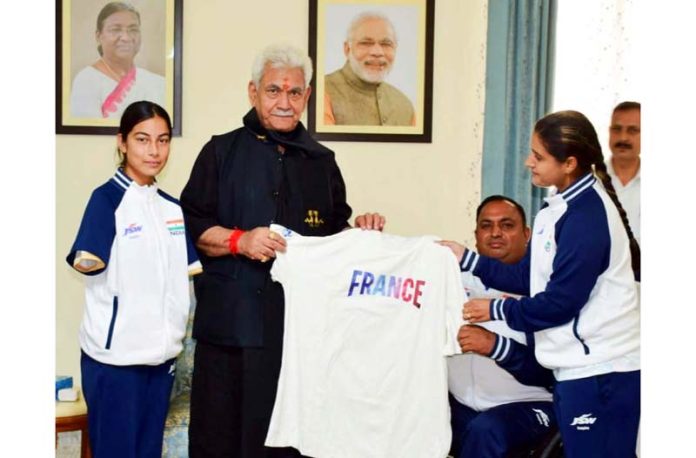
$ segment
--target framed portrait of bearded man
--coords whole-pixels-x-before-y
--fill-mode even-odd
[[[154,102],[166,109],[172,119],[173,135],[181,135],[182,0],[129,0],[125,1],[91,0],[56,0],[56,134],[94,134],[115,135],[121,115],[129,104],[142,100]]]
[[[317,140],[408,142],[431,142],[432,125],[432,99],[434,0],[310,0],[309,16],[309,52],[315,65],[315,69],[312,85],[314,92],[308,106],[308,129]]]

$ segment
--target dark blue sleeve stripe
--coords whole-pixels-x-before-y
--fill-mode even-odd
[[[496,342],[492,353],[490,357],[495,360],[500,361],[505,359],[508,355],[510,351],[511,346],[509,338],[500,335],[496,335]]]
[[[126,180],[123,176],[117,173],[113,178],[114,182],[124,189],[124,190],[128,188],[130,184],[130,182]]]
[[[496,359],[500,360],[504,360],[508,355],[510,350],[511,343],[509,338],[503,337],[504,343],[503,349],[501,355]]]
[[[489,313],[490,313],[491,320],[500,320],[505,321],[505,315],[503,309],[504,299],[495,299],[491,300]]]
[[[188,231],[185,231],[188,264],[189,266],[193,264],[199,260],[197,252],[195,247],[191,239]]]
[[[498,334],[495,334],[495,340],[494,344],[493,349],[489,355],[490,358],[495,359],[499,352],[502,345],[502,336]]]
[[[465,272],[473,270],[475,268],[478,258],[478,254],[475,252],[467,249],[464,254],[460,266],[461,271]]]
[[[157,192],[157,194],[161,197],[168,201],[173,203],[180,207],[180,203],[179,200],[160,189],[158,187]],[[183,217],[183,212],[182,214],[182,219]]]

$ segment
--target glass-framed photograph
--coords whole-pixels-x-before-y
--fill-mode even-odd
[[[183,0],[131,0],[126,2],[85,0],[56,0],[56,134],[84,134],[115,135],[122,111],[131,103],[142,99],[157,103],[167,110],[172,119],[174,135],[181,135],[181,92]]]
[[[431,142],[432,124],[432,84],[433,66],[434,0],[309,0],[309,52],[315,65],[312,87],[314,92],[308,106],[308,129],[316,140],[406,142]]]

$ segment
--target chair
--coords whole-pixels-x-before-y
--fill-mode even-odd
[[[192,337],[192,330],[196,304],[195,297],[191,291],[191,302],[188,322],[182,351],[177,359],[175,380],[170,401],[169,411],[165,423],[162,458],[188,458],[188,432],[190,413],[190,398],[195,342]]]
[[[533,446],[511,452],[508,456],[508,458],[564,458],[563,447],[559,430],[554,428],[546,434],[541,441]]]
[[[56,409],[55,413],[56,421],[56,447],[58,444],[58,434],[64,432],[81,431],[81,458],[91,458],[91,450],[89,444],[88,428],[87,411],[87,407],[84,398],[80,392],[77,402],[64,402],[56,401]]]
[[[549,433],[541,443],[533,450],[529,456],[531,458],[564,458],[563,447],[561,439],[560,431],[556,430],[557,431]]]

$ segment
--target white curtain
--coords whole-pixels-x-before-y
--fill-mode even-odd
[[[571,109],[580,111],[590,119],[597,131],[606,159],[611,155],[608,145],[608,130],[613,107],[620,102],[627,100],[641,102],[642,94],[639,61],[639,29],[637,0],[558,0],[556,15],[553,98],[552,111]]]

